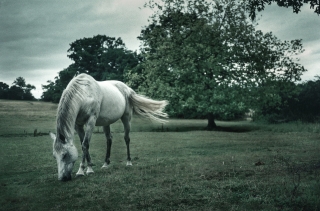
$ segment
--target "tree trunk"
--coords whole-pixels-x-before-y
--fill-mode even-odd
[[[209,113],[208,116],[208,123],[207,128],[208,130],[212,130],[216,128],[217,126],[214,120],[214,116],[213,113]]]

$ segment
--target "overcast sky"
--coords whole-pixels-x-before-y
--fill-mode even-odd
[[[7,83],[10,87],[15,79],[20,76],[24,77],[27,83],[35,85],[37,89],[33,93],[35,97],[40,98],[42,91],[41,84],[46,84],[47,80],[53,80],[58,72],[69,66],[72,62],[67,56],[68,45],[79,38],[92,37],[99,34],[114,37],[121,37],[129,50],[138,50],[140,44],[137,39],[142,27],[147,25],[151,12],[142,6],[147,0],[94,0],[90,1],[72,0],[67,1],[63,0],[0,0],[0,81]],[[316,15],[306,5],[298,15],[292,13],[292,10],[275,6],[268,6],[263,12],[258,14],[260,18],[258,28],[265,32],[272,31],[280,40],[302,39],[305,51],[300,57],[300,62],[309,71],[303,75],[303,80],[311,80],[316,75],[320,75],[320,17]]]

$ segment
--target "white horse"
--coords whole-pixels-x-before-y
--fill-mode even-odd
[[[145,117],[158,121],[163,122],[159,117],[167,118],[167,114],[162,111],[168,103],[167,101],[156,101],[135,93],[131,88],[119,81],[106,81],[98,82],[90,76],[86,74],[81,74],[72,79],[63,93],[58,107],[56,120],[57,126],[56,135],[50,132],[50,135],[53,140],[53,154],[57,161],[58,169],[58,179],[62,181],[66,181],[71,179],[71,173],[75,162],[78,156],[77,150],[73,143],[74,132],[76,130],[80,138],[83,154],[82,161],[76,176],[84,176],[85,162],[87,160],[87,174],[94,173],[89,152],[89,145],[94,126],[103,126],[104,131],[107,141],[107,149],[105,162],[102,168],[107,168],[110,163],[110,154],[112,138],[109,126],[120,118],[123,124],[125,133],[124,137],[127,148],[127,165],[132,165],[130,155],[129,143],[130,121],[133,113]]]

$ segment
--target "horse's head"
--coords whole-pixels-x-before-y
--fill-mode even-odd
[[[58,167],[58,179],[61,181],[66,181],[71,180],[71,174],[75,161],[77,160],[78,154],[76,147],[71,143],[67,142],[63,136],[59,134],[59,137],[55,137],[57,136],[51,132],[50,135],[53,140],[53,156],[56,158]]]

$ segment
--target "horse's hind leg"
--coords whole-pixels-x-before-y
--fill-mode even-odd
[[[124,115],[121,119],[124,126],[125,137],[124,135],[124,137],[127,149],[127,164],[125,165],[129,166],[133,166],[132,165],[130,154],[130,139],[129,134],[131,127],[130,121],[131,119],[131,115]]]
[[[112,142],[112,137],[110,129],[110,125],[103,127],[104,131],[107,141],[107,149],[105,161],[104,166],[103,164],[102,168],[107,168],[110,163],[111,148]]]

